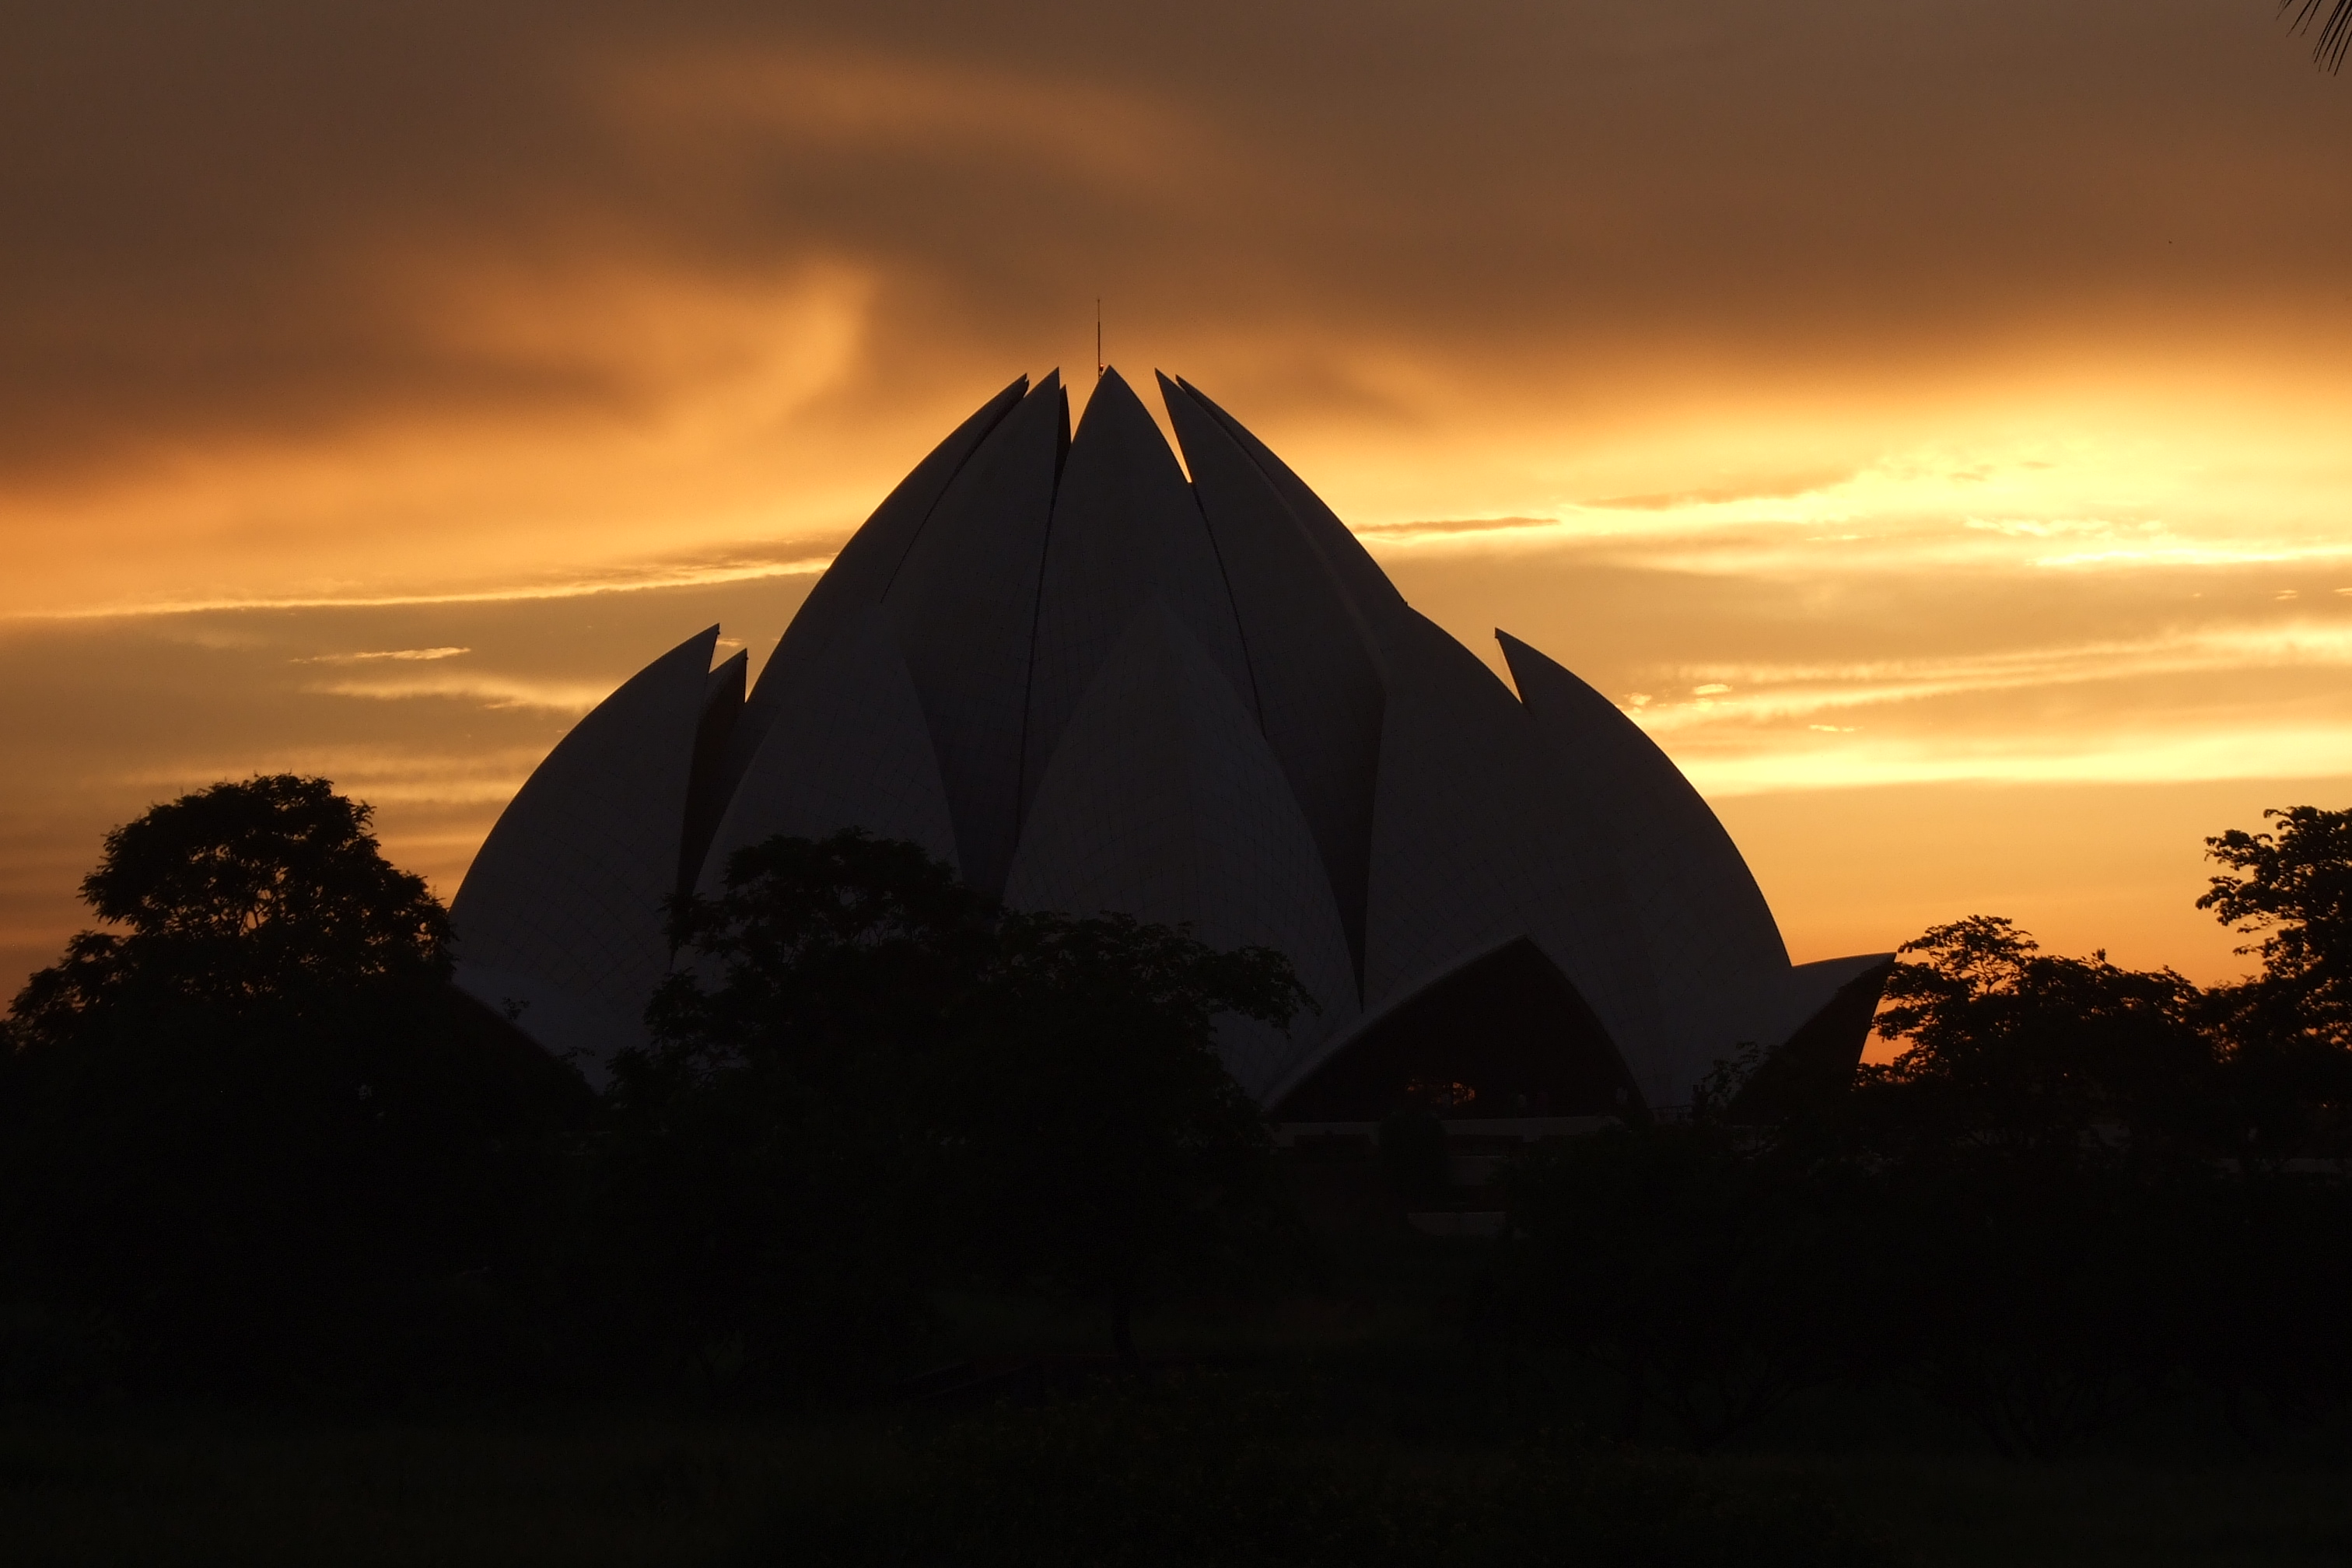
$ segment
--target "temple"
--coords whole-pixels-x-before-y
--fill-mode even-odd
[[[710,668],[719,628],[702,630],[632,678],[562,740],[499,818],[453,904],[460,984],[589,1072],[643,1033],[643,1007],[669,966],[664,900],[715,882],[731,851],[778,834],[817,837],[848,826],[919,844],[1010,906],[1186,922],[1213,945],[1268,945],[1287,953],[1318,1006],[1285,1032],[1237,1019],[1220,1026],[1220,1054],[1277,1122],[1354,1125],[1422,1104],[1449,1119],[1550,1120],[1683,1109],[1718,1060],[1757,1053],[1756,1087],[1784,1098],[1851,1077],[1891,955],[1871,954],[1792,966],[1769,907],[1728,835],[1674,763],[1612,702],[1528,645],[1497,633],[1512,686],[1406,602],[1339,520],[1262,443],[1190,384],[1159,378],[1182,463],[1117,371],[1102,374],[1075,436],[1059,378],[1014,382],[961,424],[887,497],[811,591],[747,697],[743,655]]]

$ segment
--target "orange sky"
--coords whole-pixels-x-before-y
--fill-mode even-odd
[[[1719,806],[1802,958],[1895,945],[1934,920],[2005,912],[2058,948],[2228,975],[2232,939],[2195,911],[2200,837],[2279,805],[2352,799],[2352,84],[2315,73],[2263,0],[1433,5],[291,5],[206,9],[131,3],[17,19],[0,75],[0,966],[16,974],[55,954],[100,834],[161,796],[257,769],[315,769],[378,803],[389,848],[449,892],[502,799],[583,707],[646,658],[715,618],[762,657],[824,558],[929,442],[1015,372],[1090,364],[1096,296],[1118,363],[1185,374],[1261,433],[1353,523],[1412,600],[1490,658],[1497,625],[1546,648],[1633,710]]]

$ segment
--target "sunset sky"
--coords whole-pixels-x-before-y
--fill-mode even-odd
[[[569,723],[646,659],[715,620],[758,664],[839,542],[934,440],[1016,373],[1091,378],[1097,296],[1110,358],[1140,385],[1154,366],[1189,377],[1267,440],[1353,525],[1412,601],[1493,662],[1497,626],[1551,653],[1632,711],[1717,806],[1802,960],[1892,947],[1937,920],[2008,913],[2054,947],[2218,979],[2241,972],[2231,936],[2196,910],[2202,837],[2286,804],[2352,805],[2352,88],[2315,69],[2268,0],[1843,0],[1139,5],[295,3],[20,7],[0,73],[0,979],[11,989],[84,918],[73,892],[107,828],[184,789],[262,770],[320,772],[376,805],[387,851],[450,895],[499,806]]]

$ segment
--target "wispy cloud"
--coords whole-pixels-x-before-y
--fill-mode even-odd
[[[2352,626],[2301,621],[2277,626],[2225,626],[2193,628],[2144,637],[1906,658],[1783,662],[1754,660],[1689,665],[1670,672],[1691,697],[1684,701],[1661,700],[1652,694],[1627,694],[1620,705],[1654,734],[1731,724],[1756,726],[1806,721],[1838,710],[1895,706],[1937,698],[2214,671],[2352,668]]]
[[[310,693],[373,700],[394,701],[431,699],[467,702],[493,710],[527,709],[572,715],[584,713],[611,693],[608,686],[572,680],[536,680],[519,677],[451,672],[446,675],[422,675],[412,677],[354,678],[312,684],[302,689]]]
[[[1593,499],[1577,504],[1583,510],[1654,511],[1697,506],[1713,506],[1753,500],[1780,500],[1828,489],[1856,477],[1852,468],[1838,468],[1675,490]]]
[[[1507,517],[1443,521],[1412,521],[1365,525],[1355,530],[1356,533],[1381,539],[1408,539],[1422,536],[1445,536],[1520,530],[1539,530],[1557,531],[1561,525],[1557,518]]]
[[[365,608],[457,605],[492,605],[747,582],[821,574],[831,563],[831,554],[780,559],[749,559],[687,565],[653,565],[621,568],[606,574],[465,591],[396,593],[354,592],[154,600],[0,616],[0,621],[43,622],[122,619],[243,610]],[[410,653],[396,651],[381,655],[349,656],[354,658],[415,657]]]
[[[297,658],[290,662],[300,664],[320,663],[329,664],[358,664],[386,660],[426,662],[458,657],[471,652],[471,648],[460,647],[443,647],[430,648],[399,649],[325,654]]]
[[[1721,796],[1928,783],[2147,784],[2188,781],[2352,775],[2352,726],[2281,722],[2180,730],[2137,730],[2083,737],[2011,736],[1967,742],[1957,737],[1847,738],[1846,731],[1815,737],[1817,745],[1786,745],[1739,753],[1687,755],[1679,759],[1684,771],[1704,793]]]

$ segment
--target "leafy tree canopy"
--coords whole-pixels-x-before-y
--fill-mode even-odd
[[[2262,956],[2264,986],[2289,1007],[2300,1024],[2336,1046],[2352,1047],[2352,810],[2332,812],[2307,805],[2265,811],[2265,818],[2280,824],[2275,831],[2251,833],[2236,829],[2206,840],[2209,857],[2230,868],[2233,875],[2216,876],[2198,904],[2243,934],[2263,933],[2261,941],[2239,951]]]
[[[1129,1315],[1138,1300],[1167,1283],[1254,1273],[1288,1230],[1269,1163],[1270,1143],[1259,1112],[1214,1053],[1214,1026],[1221,1013],[1284,1027],[1305,999],[1286,956],[1268,948],[1214,951],[1184,931],[1111,914],[1079,920],[1054,914],[1016,914],[1003,920],[985,1031],[951,1064],[961,1140],[992,1211],[981,1228],[992,1238],[990,1264],[1000,1272],[1053,1277],[1109,1306],[1115,1347],[1130,1358]]]
[[[2172,969],[2140,973],[2114,965],[2102,951],[2086,961],[2043,953],[2032,938],[2004,918],[1978,916],[1933,928],[1900,950],[1921,957],[1897,964],[1887,983],[1877,1030],[1907,1047],[1892,1063],[1862,1070],[1865,1096],[1901,1102],[1904,1122],[1916,1133],[1974,1142],[2070,1143],[2095,1120],[2153,1126],[2176,1111],[2210,1051],[2200,1037],[2200,992]]]
[[[343,998],[442,981],[448,972],[446,916],[420,879],[390,866],[369,830],[371,807],[336,794],[328,780],[280,774],[220,784],[159,806],[106,836],[100,863],[82,882],[82,897],[115,931],[85,931],[71,939],[62,963],[37,973],[15,1000],[11,1014],[30,1043],[56,1038],[91,1008],[120,999],[152,1005],[194,1003],[231,1015],[328,996]]]
[[[994,953],[997,907],[914,844],[875,839],[854,828],[817,841],[778,836],[731,855],[716,896],[678,900],[670,921],[673,943],[698,959],[669,978],[649,1009],[648,1021],[669,1070],[701,1075],[740,1065],[780,1069],[822,1080],[833,1079],[883,1042],[896,1048],[937,1041],[959,1004],[968,1004]]]
[[[730,1315],[724,1302],[803,1290],[791,1280],[846,1279],[854,1268],[902,1290],[919,1282],[908,1260],[955,1261],[1005,1279],[1053,1279],[1109,1303],[1122,1350],[1129,1305],[1156,1282],[1236,1260],[1279,1225],[1262,1122],[1213,1048],[1221,1015],[1284,1026],[1303,1000],[1286,958],[1267,949],[1219,952],[1181,931],[1126,919],[1006,912],[914,845],[877,840],[852,829],[818,841],[779,837],[731,856],[717,896],[679,900],[671,928],[687,958],[648,1010],[655,1045],[619,1064],[614,1096],[629,1125],[668,1140],[633,1154],[643,1181],[704,1192],[695,1203],[635,1201],[643,1214],[696,1212],[684,1227],[716,1226],[697,1256],[750,1258],[763,1237],[760,1278],[717,1279],[692,1310],[718,1322]],[[894,1258],[867,1254],[866,1239],[887,1230],[903,1238]],[[689,1282],[697,1267],[682,1262],[670,1278]]]
[[[370,810],[319,779],[273,775],[218,784],[161,805],[109,835],[82,895],[112,929],[84,931],[15,999],[0,1068],[0,1288],[120,1324],[137,1349],[138,1374],[164,1385],[252,1386],[323,1376],[436,1381],[452,1346],[432,1342],[439,1307],[464,1296],[495,1317],[509,1284],[533,1272],[545,1146],[582,1114],[589,1091],[574,1074],[448,984],[447,919],[421,879],[388,864],[369,830]]]

